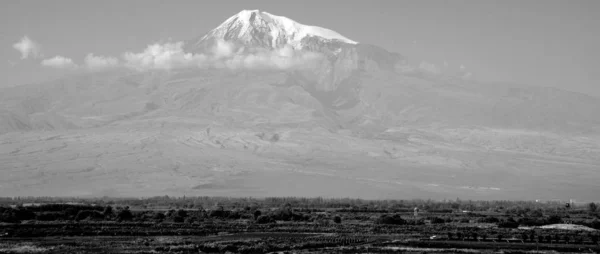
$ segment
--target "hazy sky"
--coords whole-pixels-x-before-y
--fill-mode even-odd
[[[126,51],[140,52],[149,44],[157,42],[186,40],[203,34],[243,9],[258,9],[293,19],[301,23],[325,27],[336,31],[353,40],[377,45],[419,61],[424,60],[443,68],[446,61],[448,68],[457,69],[461,65],[474,74],[475,79],[494,81],[505,81],[549,86],[600,95],[600,0],[571,0],[465,1],[461,0],[411,1],[392,0],[388,1],[345,0],[328,1],[223,1],[105,0],[101,1],[59,0],[46,1],[6,0],[0,2],[0,73],[3,78],[0,86],[37,82],[66,75],[69,71],[43,67],[40,61],[58,55],[73,59],[79,65],[88,53],[119,57]],[[13,47],[24,35],[40,45],[40,53],[36,59],[33,52],[24,60],[20,52]]]

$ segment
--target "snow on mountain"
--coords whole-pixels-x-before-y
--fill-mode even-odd
[[[224,22],[201,38],[197,43],[210,39],[220,39],[228,41],[236,40],[243,43],[263,46],[273,48],[280,48],[289,45],[296,49],[302,49],[304,45],[302,41],[306,38],[316,37],[323,41],[338,42],[349,44],[358,44],[358,42],[351,40],[332,30],[316,26],[304,25],[286,17],[274,15],[260,10],[244,10],[229,18]]]

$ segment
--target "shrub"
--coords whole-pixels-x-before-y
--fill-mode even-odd
[[[546,224],[548,222],[542,218],[524,217],[526,218],[523,218],[519,219],[519,223],[520,225],[529,226],[541,226]]]
[[[493,216],[488,216],[478,219],[478,222],[481,223],[497,223],[501,221],[497,218]]]
[[[58,212],[64,211],[70,208],[75,211],[77,211],[72,214],[76,215],[77,212],[81,210],[93,210],[102,212],[104,208],[101,206],[90,205],[84,204],[85,205],[73,204],[42,204],[44,205],[26,207],[28,211],[29,210],[33,212],[51,212],[49,211]]]
[[[426,223],[425,224],[425,219],[421,218],[417,219],[407,220],[406,219],[405,224],[410,225],[425,225]]]
[[[548,224],[558,224],[563,222],[562,218],[560,216],[556,215],[552,215],[551,217],[550,215],[546,221]]]
[[[203,219],[208,217],[208,213],[202,209],[196,209],[198,210],[188,211],[188,217],[195,217],[199,220]]]
[[[160,212],[156,212],[153,217],[153,219],[159,221],[163,221],[166,217],[166,215],[164,213]]]
[[[519,224],[518,222],[514,221],[514,219],[510,218],[508,218],[508,219],[499,223],[498,222],[498,227],[501,228],[518,228]]]
[[[594,219],[590,224],[589,222],[589,226],[592,228],[596,229],[600,229],[600,220],[596,219]]]
[[[106,206],[103,212],[104,217],[108,217],[107,218],[112,216],[113,214],[113,208],[110,206]]]
[[[75,220],[78,221],[87,219],[90,220],[101,220],[104,218],[103,214],[97,211],[91,210],[80,210],[75,217]]]
[[[183,210],[184,209],[180,209],[176,212],[176,216],[178,216],[184,218],[188,216],[187,211]]]
[[[173,222],[178,223],[183,223],[185,221],[184,217],[182,217],[177,215],[173,217]]]
[[[591,213],[593,213],[597,211],[597,206],[596,204],[592,202],[593,203],[589,203],[588,208]]]
[[[397,214],[393,215],[389,216],[391,215],[383,214],[385,215],[381,215],[375,222],[377,224],[384,224],[399,225],[403,225],[407,223],[406,220],[402,219],[400,215]]]
[[[240,217],[240,219],[248,220],[252,220],[256,218],[252,215],[247,213],[242,213]]]
[[[535,209],[537,210],[534,210],[530,212],[529,213],[529,217],[538,218],[544,217],[543,216],[543,214],[541,210],[539,209]]]
[[[43,221],[54,221],[63,219],[63,213],[61,212],[41,212],[43,213],[38,213],[36,216],[36,220]]]
[[[336,215],[333,219],[334,223],[339,224],[343,221],[342,220],[341,217]]]
[[[278,209],[271,214],[271,217],[276,220],[287,221],[291,221],[294,216],[294,215],[291,209],[287,207],[283,208]]]
[[[133,219],[133,215],[129,209],[129,207],[125,207],[127,208],[121,209],[122,210],[118,211],[117,218],[118,221],[130,221]]]
[[[255,220],[258,219],[259,215],[260,217],[261,215],[262,214],[260,210],[255,210],[257,211],[254,211],[253,215]]]
[[[233,211],[229,212],[228,216],[226,217],[229,219],[238,219],[242,218],[243,214],[244,216],[243,212],[236,210],[237,211]]]
[[[19,208],[15,209],[11,208],[7,208],[1,213],[0,214],[0,222],[17,223],[24,220],[31,220],[36,218],[36,217],[35,213],[31,211],[24,208]]]
[[[437,217],[430,217],[429,220],[430,220],[432,224],[442,224],[446,222],[443,218]]]
[[[209,213],[209,217],[218,218],[226,218],[228,217],[230,212],[228,211],[226,211],[221,208],[219,209],[211,210]]]
[[[265,224],[274,222],[274,221],[271,217],[263,215],[262,215],[258,217],[256,221],[259,224]]]
[[[185,223],[190,224],[192,224],[198,221],[198,218],[194,217],[188,217],[185,219]]]

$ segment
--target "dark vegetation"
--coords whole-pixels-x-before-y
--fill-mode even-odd
[[[144,246],[158,252],[167,252],[180,247],[182,253],[215,252],[255,253],[296,250],[308,251],[335,248],[370,245],[383,252],[391,243],[421,248],[459,248],[466,243],[478,243],[482,249],[498,248],[530,250],[536,248],[571,251],[576,245],[597,248],[599,235],[597,231],[575,231],[535,228],[544,225],[563,223],[577,224],[600,230],[600,214],[594,203],[566,208],[563,203],[547,203],[512,201],[475,201],[387,200],[375,201],[351,199],[293,198],[276,198],[256,199],[248,198],[190,197],[174,198],[166,196],[143,199],[112,199],[6,198],[0,199],[0,239],[13,240],[17,243],[19,239],[37,239],[42,244],[49,244],[47,237],[130,237],[132,242],[144,238]],[[171,246],[156,242],[152,238],[174,236],[178,243]],[[251,240],[245,234],[271,234],[264,238]],[[111,241],[96,248],[107,248],[122,238],[105,238]],[[185,236],[201,237],[184,241]],[[418,215],[414,215],[414,208],[418,208]]]

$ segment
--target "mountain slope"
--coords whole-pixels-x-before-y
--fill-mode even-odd
[[[401,70],[408,65],[401,56],[376,46],[357,43],[329,30],[309,29],[296,22],[263,12],[249,11],[239,13],[205,35],[186,43],[186,52],[201,53],[224,41],[231,44],[233,58],[256,52],[269,52],[287,48],[297,54],[311,52],[322,56],[304,68],[274,69],[183,68],[166,71],[144,71],[120,70],[83,74],[41,84],[1,89],[0,101],[0,192],[15,195],[214,195],[355,196],[369,198],[417,197],[442,198],[592,198],[600,180],[600,120],[595,116],[600,109],[600,99],[582,94],[547,88],[484,83],[457,78],[407,73]]]

